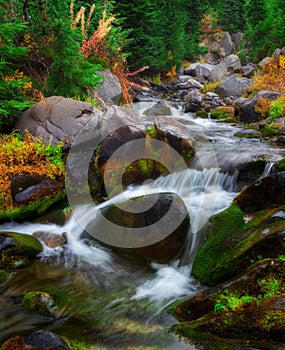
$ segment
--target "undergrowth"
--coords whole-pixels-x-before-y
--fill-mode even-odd
[[[19,174],[31,174],[35,175],[46,176],[50,178],[59,180],[63,179],[64,173],[64,165],[62,159],[62,149],[61,145],[52,145],[48,142],[44,142],[41,138],[35,138],[28,132],[26,132],[25,136],[15,133],[8,135],[2,135],[0,139],[0,203],[3,208],[8,208],[12,206],[12,201],[10,187],[12,177]]]

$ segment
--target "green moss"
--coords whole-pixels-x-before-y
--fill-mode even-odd
[[[276,242],[282,240],[282,235],[278,234],[284,230],[284,220],[279,220],[272,222],[268,219],[275,213],[277,209],[271,210],[264,210],[251,215],[248,221],[245,220],[245,214],[236,204],[232,204],[228,209],[212,218],[210,230],[208,239],[199,250],[195,259],[193,267],[193,275],[204,284],[214,285],[233,277],[251,264],[259,260],[262,256],[274,258],[280,254],[283,249],[279,242],[274,249],[269,250],[267,248],[267,244],[263,244],[264,239],[276,235]]]
[[[23,297],[22,301],[23,305],[30,310],[37,313],[48,316],[54,315],[56,308],[54,304],[54,301],[50,294],[43,292],[35,291],[31,291],[27,293]]]
[[[19,267],[28,264],[31,258],[35,258],[43,249],[41,243],[34,237],[30,235],[10,232],[1,232],[0,236],[5,236],[12,237],[16,246],[9,248],[7,248],[1,251],[0,256],[0,267]]]
[[[43,214],[51,207],[56,203],[60,201],[65,198],[65,192],[63,191],[60,193],[58,193],[52,197],[47,196],[42,199],[26,205],[12,207],[8,210],[3,210],[0,206],[0,221],[11,220],[15,220],[20,221],[25,220],[31,217],[35,218],[36,217]]]
[[[281,134],[281,130],[280,130],[278,125],[273,123],[265,125],[265,127],[261,129],[261,132],[263,136],[274,136],[279,135]]]
[[[274,164],[274,172],[278,172],[285,171],[285,158],[282,159]]]
[[[206,119],[208,118],[208,112],[204,110],[200,110],[202,111],[197,111],[196,113],[197,117],[203,118]]]

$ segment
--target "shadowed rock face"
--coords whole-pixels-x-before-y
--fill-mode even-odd
[[[172,193],[160,193],[132,199],[132,200],[120,203],[120,206],[114,205],[101,209],[101,215],[115,225],[112,227],[106,227],[104,219],[96,218],[89,226],[87,231],[92,233],[92,228],[95,233],[95,237],[104,242],[111,241],[120,244],[123,250],[126,248],[129,252],[131,246],[135,247],[131,251],[149,260],[161,263],[165,263],[176,256],[184,244],[189,229],[190,221],[188,213],[183,201],[176,195]],[[135,206],[142,206],[138,212],[132,212]],[[138,232],[139,227],[143,230]],[[151,240],[156,243],[150,244]]]

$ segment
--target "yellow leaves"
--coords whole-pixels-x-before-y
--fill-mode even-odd
[[[272,58],[265,64],[261,70],[260,74],[255,75],[252,86],[251,85],[250,90],[254,92],[262,90],[271,90],[285,93],[285,56],[281,55],[277,58]]]
[[[172,78],[176,77],[177,74],[176,71],[177,66],[175,65],[174,66],[173,65],[171,69],[169,72],[168,71],[166,75],[168,76],[166,77]]]
[[[19,90],[23,90],[21,91],[27,90],[31,90],[32,88],[32,82],[28,80],[26,79],[28,79],[22,71],[16,70],[13,74],[4,76],[2,78],[4,81],[9,82],[16,81],[20,83],[19,86]]]
[[[11,202],[10,195],[10,180],[14,175],[26,173],[50,177],[53,178],[61,178],[64,174],[63,166],[57,165],[52,158],[57,150],[56,146],[51,146],[45,143],[39,138],[34,138],[28,131],[23,139],[15,134],[11,134],[0,139],[0,192],[7,202],[7,203]]]
[[[279,64],[280,68],[284,70],[285,68],[285,56],[281,55],[279,57]]]

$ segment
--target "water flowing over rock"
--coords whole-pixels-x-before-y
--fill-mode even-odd
[[[113,232],[109,230],[104,232],[104,224],[97,220],[94,221],[95,225],[94,230],[101,230],[100,236],[104,237],[116,235],[116,241],[122,245],[129,246],[129,244],[139,246],[134,249],[136,253],[149,260],[161,263],[165,263],[176,256],[181,249],[184,243],[188,233],[190,223],[186,208],[180,197],[174,194],[168,193],[161,193],[146,196],[142,198],[133,198],[132,201],[120,203],[120,206],[112,205],[105,208],[101,209],[103,216],[108,220],[115,224]],[[136,203],[141,204],[149,210],[141,212],[133,212],[132,208]],[[136,234],[138,228],[143,228],[143,233]],[[176,229],[169,229],[176,226],[176,222],[178,223]],[[148,244],[152,241],[156,241],[157,243]],[[164,217],[167,221],[161,221]],[[126,228],[132,230],[126,232]]]
[[[89,103],[73,100],[58,96],[53,96],[44,99],[29,109],[23,112],[15,127],[23,134],[28,129],[33,136],[41,136],[43,140],[48,141],[52,144],[58,144],[61,142],[65,142],[65,149],[69,149],[76,137],[88,123],[88,130],[85,130],[86,133],[85,140],[89,137],[93,137],[98,127],[98,118],[101,113]]]

